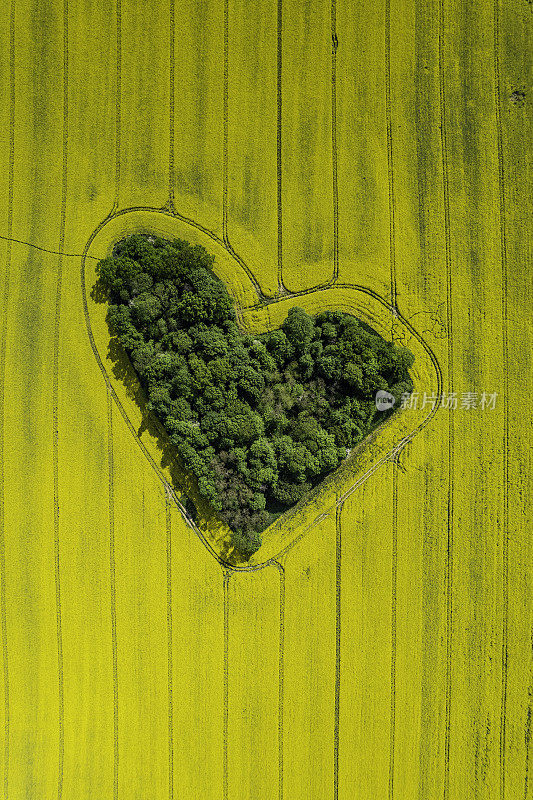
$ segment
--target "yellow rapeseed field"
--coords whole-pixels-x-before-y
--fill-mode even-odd
[[[533,545],[531,535],[532,222],[532,9],[528,0],[385,0],[380,4],[332,0],[259,0],[7,0],[0,21],[0,194],[1,331],[0,354],[0,796],[5,800],[471,800],[533,800]],[[186,521],[181,503],[189,481],[176,467],[164,435],[144,411],[142,394],[125,359],[109,347],[105,304],[92,292],[96,264],[122,236],[137,230],[199,242],[216,256],[215,268],[237,301],[241,325],[255,332],[278,327],[291,307],[347,310],[414,352],[415,405],[400,411],[309,498],[271,526],[249,564],[232,565],[229,532],[203,508],[196,525]],[[444,396],[451,408],[432,406]]]

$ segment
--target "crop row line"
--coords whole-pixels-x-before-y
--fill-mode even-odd
[[[279,575],[279,632],[278,655],[278,800],[283,800],[284,794],[284,692],[285,648],[285,608],[286,600],[285,577],[285,571],[284,567],[279,560],[273,560],[272,565],[277,568]]]
[[[334,800],[339,800],[339,749],[340,715],[341,671],[341,611],[342,593],[341,589],[342,569],[342,513],[345,506],[341,503],[336,505],[336,536],[335,581],[336,585],[335,594],[335,688],[334,711],[334,730],[333,769]]]
[[[276,157],[277,187],[277,244],[278,292],[283,293],[287,291],[283,281],[283,237],[282,186],[282,107],[283,92],[282,87],[282,77],[283,19],[283,0],[277,0],[277,24],[276,85],[277,107],[277,127],[276,134],[277,138]]]
[[[509,475],[508,462],[509,440],[509,382],[508,319],[507,296],[508,288],[505,183],[502,118],[500,60],[500,19],[499,0],[494,0],[493,15],[493,56],[498,168],[499,229],[500,247],[502,303],[501,307],[502,325],[502,350],[504,394],[503,465],[502,487],[503,493],[502,569],[502,596],[503,604],[501,670],[500,731],[499,753],[500,759],[500,800],[504,800],[506,784],[506,736],[508,661],[509,574]]]
[[[7,315],[10,293],[10,275],[11,271],[14,182],[15,102],[15,0],[11,0],[10,9],[9,38],[9,62],[10,84],[9,115],[9,152],[8,175],[7,232],[7,246],[3,295],[2,334],[0,349],[0,486],[1,496],[0,519],[0,602],[4,697],[4,738],[3,757],[4,765],[3,786],[4,800],[8,800],[9,786],[10,734],[10,704],[9,661],[6,598],[7,589],[6,581],[5,536],[5,478],[4,455],[6,352],[7,338]]]
[[[64,257],[84,258],[84,253],[68,253],[59,250],[57,251],[42,247],[33,243],[18,239],[8,235],[6,236],[0,234],[0,240],[6,241],[8,243],[12,243],[21,244],[45,253],[53,255],[58,255]],[[101,257],[89,255],[85,256],[86,257],[95,260],[100,260]]]
[[[61,254],[64,250],[66,223],[66,212],[68,181],[68,136],[69,132],[68,101],[68,61],[69,55],[68,0],[63,0],[63,79],[62,156],[62,172],[59,247],[56,286],[53,344],[52,397],[53,436],[52,449],[53,473],[54,543],[54,564],[58,677],[58,728],[59,738],[57,799],[61,800],[63,792],[64,750],[64,692],[62,619],[61,600],[60,549],[59,450],[59,369],[61,310],[63,267],[63,258]]]
[[[390,283],[390,300],[392,308],[396,308],[396,260],[395,237],[395,221],[393,155],[392,118],[391,89],[391,25],[390,0],[385,0],[385,96],[387,152],[388,186],[389,234]]]
[[[453,580],[454,464],[454,438],[453,413],[450,408],[448,420],[448,478],[446,584],[446,654],[444,772],[443,794],[444,800],[449,796],[450,750],[452,692],[453,605]],[[447,331],[447,363],[450,392],[453,392],[453,365],[454,361],[453,340],[452,275],[450,215],[449,180],[446,111],[446,95],[444,53],[445,19],[444,8],[444,0],[439,0],[438,50],[440,127],[443,190],[445,240]]]
[[[389,800],[393,799],[394,793],[395,747],[396,721],[396,662],[397,640],[397,577],[398,555],[398,455],[392,459],[392,543],[391,566],[391,648],[390,681],[391,690],[390,695],[390,723],[389,746],[389,773],[388,794]]]
[[[453,532],[454,496],[454,439],[453,414],[450,408],[448,419],[448,491],[446,524],[447,530],[446,571],[446,680],[444,755],[444,773],[443,796],[447,800],[450,788],[450,748],[452,693],[453,606]],[[448,337],[448,383],[453,393],[453,365],[454,361],[453,344],[452,270],[451,249],[449,180],[448,161],[448,146],[446,120],[446,87],[444,67],[444,33],[445,29],[444,0],[439,0],[439,34],[438,38],[440,130],[442,162],[442,181],[444,208],[444,230],[446,273],[446,317]]]
[[[174,775],[173,712],[173,618],[172,595],[172,537],[171,514],[171,503],[169,494],[165,491],[166,548],[167,615],[167,672],[168,694],[168,733],[169,767],[169,800],[173,800],[174,794]]]
[[[394,175],[392,119],[391,80],[391,15],[390,0],[385,0],[385,15],[384,26],[385,40],[384,44],[385,58],[385,95],[388,189],[389,235],[390,299],[392,326],[391,324],[392,336],[394,340],[394,321],[397,309],[396,253]],[[388,799],[393,800],[394,796],[395,746],[396,722],[396,661],[397,609],[397,511],[398,489],[398,451],[392,459],[392,547],[391,570],[391,640],[389,752]]]
[[[224,0],[223,46],[223,165],[223,175],[222,236],[224,244],[229,250],[230,246],[228,236],[228,186],[229,178],[228,174],[229,146],[228,140],[229,134],[229,110],[228,106],[229,102],[229,0]]]
[[[174,208],[175,161],[174,147],[175,131],[175,0],[169,0],[170,8],[170,26],[169,81],[169,183],[169,207]]]
[[[339,209],[338,186],[338,164],[337,141],[337,54],[338,42],[336,22],[336,0],[331,0],[331,38],[332,42],[331,53],[331,138],[332,172],[333,216],[333,254],[334,258],[333,273],[330,284],[335,284],[339,276]]]
[[[122,8],[121,6],[122,0],[115,0],[116,4],[116,28],[115,32],[116,38],[116,87],[115,110],[115,195],[113,207],[113,212],[119,209],[121,169],[121,104],[122,82]]]
[[[228,774],[228,742],[229,734],[228,730],[229,722],[229,582],[231,575],[231,570],[224,569],[223,572],[223,684],[223,800],[228,800],[229,793]]]
[[[119,692],[117,622],[116,611],[116,569],[115,546],[115,520],[114,497],[114,462],[113,439],[113,405],[111,396],[108,390],[107,397],[108,439],[108,502],[109,524],[109,560],[110,594],[111,632],[112,656],[113,695],[113,730],[114,750],[113,773],[113,794],[114,800],[118,800],[119,788]]]

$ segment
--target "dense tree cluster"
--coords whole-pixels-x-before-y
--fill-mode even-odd
[[[108,323],[129,356],[149,399],[149,407],[162,421],[185,466],[197,477],[199,490],[235,533],[240,550],[248,554],[259,545],[259,533],[280,513],[297,502],[328,473],[335,469],[348,452],[390,412],[376,412],[374,397],[377,389],[387,389],[397,398],[413,389],[408,370],[415,357],[407,350],[388,343],[353,316],[339,311],[325,311],[311,318],[302,308],[292,307],[279,330],[253,336],[238,328],[233,302],[221,280],[211,271],[214,258],[202,248],[177,239],[170,241],[138,234],[120,241],[112,256],[100,261],[97,268],[100,283],[109,291]]]

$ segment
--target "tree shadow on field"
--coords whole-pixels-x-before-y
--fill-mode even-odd
[[[95,283],[91,289],[90,294],[91,299],[96,303],[106,303],[109,299],[109,295],[108,291],[104,286],[99,279]]]
[[[160,468],[168,471],[172,488],[176,491],[189,517],[189,521],[194,523],[201,532],[214,546],[217,553],[223,560],[233,564],[241,564],[244,560],[234,547],[227,527],[218,519],[214,510],[199,493],[196,479],[183,467],[175,447],[170,441],[168,435],[159,419],[147,406],[147,398],[128,355],[108,325],[109,339],[106,361],[111,364],[111,372],[114,378],[122,383],[128,398],[134,402],[141,413],[141,423],[136,432],[137,437],[141,440],[146,433],[155,441],[160,456],[153,459]],[[91,299],[100,304],[108,302],[108,293],[97,280],[90,293]]]

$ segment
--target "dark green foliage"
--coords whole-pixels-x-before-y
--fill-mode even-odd
[[[334,470],[351,449],[391,412],[376,412],[374,397],[378,388],[390,391],[397,399],[413,390],[408,371],[414,360],[412,352],[388,343],[350,315],[339,311],[324,311],[313,318],[297,306],[290,310],[280,329],[253,337],[237,327],[234,305],[223,283],[212,272],[213,257],[199,246],[135,234],[117,244],[113,256],[100,261],[97,268],[100,283],[109,291],[108,323],[129,356],[148,397],[148,407],[161,419],[184,465],[197,477],[199,491],[233,530],[237,547],[247,557],[260,545],[260,534],[281,512],[297,502],[328,473]]]

